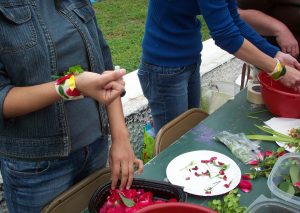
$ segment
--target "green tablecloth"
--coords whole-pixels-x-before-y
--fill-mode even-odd
[[[249,103],[246,99],[246,90],[243,90],[236,96],[234,100],[228,102],[195,127],[158,155],[146,164],[143,174],[140,176],[134,176],[137,178],[141,178],[162,181],[166,180],[166,168],[170,161],[182,153],[198,150],[210,150],[219,152],[226,155],[234,160],[240,168],[242,173],[248,172],[250,167],[244,164],[238,159],[234,157],[227,147],[221,143],[214,140],[213,137],[215,134],[224,130],[234,133],[239,133],[243,132],[246,134],[255,133],[263,134],[253,124],[262,124],[262,121],[265,121],[274,116],[266,111],[262,113],[256,114],[259,119],[255,119],[248,117],[248,113],[253,112],[257,112],[265,109],[264,105],[256,105]],[[251,192],[247,193],[240,191],[241,197],[241,205],[245,206],[249,206],[259,195],[263,194],[267,197],[270,197],[270,192],[267,185],[267,178],[262,177],[252,181],[253,185],[253,188]],[[190,195],[189,193],[187,202],[194,203],[207,206],[207,202],[217,197],[205,197]],[[262,142],[261,147],[265,150],[277,150],[277,145],[273,142]]]

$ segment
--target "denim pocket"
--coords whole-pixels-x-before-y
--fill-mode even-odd
[[[14,5],[4,6],[0,4],[0,52],[13,52],[32,47],[36,44],[37,40],[37,35],[32,21],[32,17],[29,5]]]
[[[2,161],[2,163],[6,164],[1,166],[6,166],[7,172],[11,175],[15,176],[16,177],[28,177],[44,173],[50,168],[50,161],[45,161],[33,162],[27,161],[29,162],[24,161],[10,160],[9,160]]]
[[[150,82],[149,73],[143,64],[140,65],[140,66],[137,74],[139,79],[142,90],[145,97],[148,98],[150,97]]]
[[[186,66],[182,66],[184,67],[176,67],[172,68],[170,67],[166,68],[166,67],[161,70],[159,74],[159,77],[162,78],[175,78],[185,72],[186,68]]]

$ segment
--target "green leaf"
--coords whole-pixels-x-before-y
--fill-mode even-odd
[[[289,138],[276,136],[264,135],[246,135],[246,139],[247,138],[251,140],[255,140],[270,141],[278,141],[283,142],[296,143],[300,143],[300,141],[297,139],[295,139],[291,137]]]
[[[295,184],[295,183],[300,181],[300,178],[298,165],[292,165],[290,168],[290,176],[293,184]]]
[[[295,192],[294,188],[292,184],[288,182],[283,182],[279,184],[278,188],[287,193],[294,195],[295,193]]]
[[[128,207],[132,207],[136,204],[135,203],[134,201],[130,199],[125,197],[122,193],[119,192],[119,194],[124,204]]]

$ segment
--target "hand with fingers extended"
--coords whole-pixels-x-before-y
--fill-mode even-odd
[[[280,29],[277,35],[276,36],[276,40],[282,51],[283,52],[289,54],[294,57],[296,58],[299,54],[299,47],[298,43],[296,39],[290,30],[285,26],[285,27],[280,28]]]
[[[300,71],[293,68],[294,67],[286,66],[286,74],[280,79],[281,83],[287,87],[291,88],[295,91],[300,93]]]
[[[275,58],[279,59],[279,60],[285,64],[298,70],[300,70],[300,64],[295,58],[290,55],[286,53],[284,53],[280,51],[275,55]]]
[[[102,103],[107,104],[111,103],[115,98],[119,97],[123,90],[124,90],[124,86],[125,84],[122,78],[126,73],[124,69],[120,69],[119,71],[114,72],[108,71],[101,74],[90,72],[84,72],[81,74],[76,76],[75,79],[76,84],[77,88],[84,96],[88,96]]]
[[[110,149],[109,158],[110,167],[112,172],[112,189],[116,189],[118,180],[120,177],[121,182],[119,188],[121,189],[125,189],[123,188],[129,189],[131,186],[133,179],[135,167],[137,168],[137,171],[139,175],[142,173],[144,167],[143,164],[142,160],[136,158],[129,142],[129,138],[125,136],[125,137],[122,138],[122,133],[120,133],[119,135],[118,133],[118,138],[112,138],[113,141]]]

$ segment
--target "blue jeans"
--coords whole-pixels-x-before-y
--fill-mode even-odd
[[[1,158],[1,169],[4,185],[4,195],[10,213],[26,213],[24,212],[36,213],[41,212],[41,209],[48,203],[64,191],[79,181],[83,179],[95,171],[105,167],[106,165],[108,154],[108,145],[107,136],[103,136],[100,141],[97,141],[77,151],[73,152],[66,158],[41,161],[35,162],[14,160]]]
[[[180,67],[163,67],[150,64],[142,60],[138,72],[139,79],[144,95],[148,100],[153,118],[155,132],[157,133],[162,126],[190,108],[196,108],[200,106],[200,71],[199,73],[200,62],[188,66]]]

